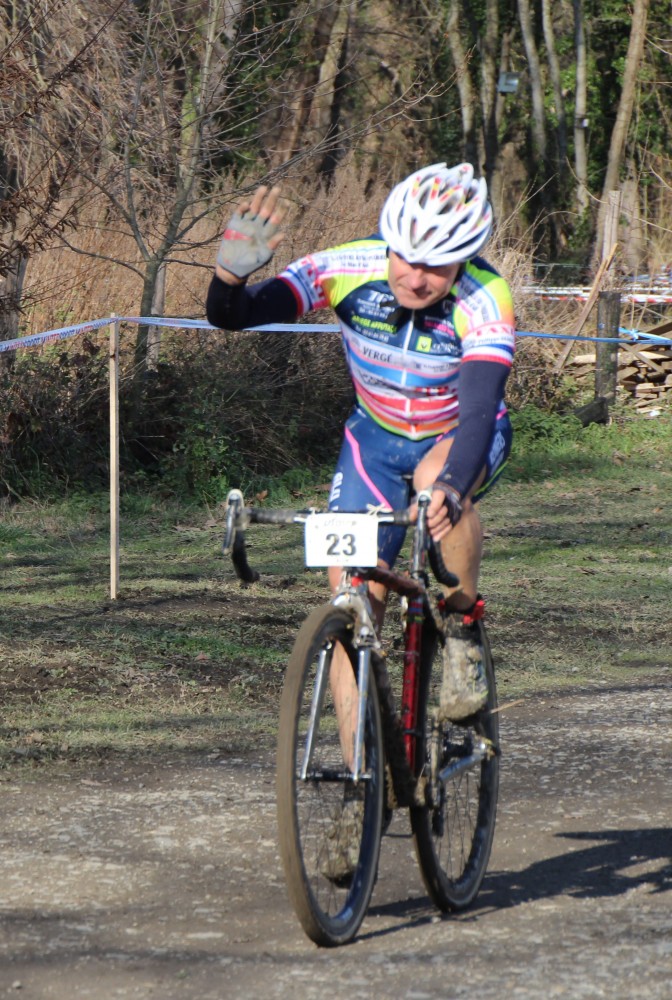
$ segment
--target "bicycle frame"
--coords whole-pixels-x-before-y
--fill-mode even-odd
[[[431,495],[425,491],[418,497],[418,520],[416,525],[412,567],[410,576],[379,568],[345,573],[341,587],[331,601],[335,606],[345,608],[351,612],[357,624],[357,628],[354,644],[358,651],[358,705],[354,744],[354,760],[351,777],[355,783],[367,778],[362,769],[366,709],[371,673],[371,651],[380,647],[373,620],[367,585],[367,581],[376,581],[384,584],[387,588],[403,595],[406,599],[405,622],[405,638],[400,716],[406,759],[410,774],[414,773],[417,735],[417,715],[420,680],[420,659],[423,627],[427,612],[426,592],[427,576],[425,569],[426,555],[426,511]],[[320,676],[314,696],[301,774],[304,781],[308,773],[315,737],[314,729],[315,721],[319,717],[326,681],[323,656],[320,666]]]
[[[417,730],[417,716],[420,676],[420,656],[425,612],[422,600],[418,597],[409,602],[406,614],[406,639],[404,653],[401,707],[401,718],[404,741],[409,767],[414,771]]]
[[[348,610],[357,624],[353,644],[357,650],[358,697],[357,718],[354,736],[354,763],[349,778],[355,782],[367,779],[363,768],[366,707],[371,679],[372,653],[380,648],[368,591],[368,582],[377,582],[399,595],[404,603],[405,634],[399,719],[403,743],[405,771],[402,782],[410,787],[416,764],[417,721],[423,632],[429,615],[433,617],[428,597],[429,576],[426,567],[428,555],[428,532],[425,515],[431,498],[431,491],[422,491],[417,497],[418,511],[410,570],[408,574],[380,567],[344,571],[341,587],[331,599],[334,606]],[[267,523],[302,523],[312,511],[293,511],[249,510],[244,508],[242,492],[231,490],[227,502],[226,533],[222,551],[232,556],[239,578],[248,583],[258,580],[258,573],[249,567],[246,557],[243,530],[251,520]],[[319,716],[328,678],[327,663],[329,651],[324,651],[321,661],[319,682],[316,686],[300,772],[304,781],[309,776],[315,740],[315,721]],[[409,523],[402,519],[402,512],[375,512],[381,523]],[[473,766],[489,752],[486,746],[478,750],[473,758],[466,758],[459,768]],[[453,586],[458,580],[443,568],[443,582]],[[447,781],[454,772],[450,770],[440,778]],[[333,780],[343,780],[344,775],[334,775]]]

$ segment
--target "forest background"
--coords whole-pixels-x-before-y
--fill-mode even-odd
[[[671,262],[672,172],[669,155],[672,103],[670,4],[661,0],[416,0],[308,0],[86,0],[2,0],[0,6],[0,340],[111,315],[201,317],[221,225],[239,198],[259,183],[281,183],[291,207],[287,238],[276,255],[273,270],[307,251],[373,232],[388,187],[418,165],[470,160],[487,179],[499,226],[488,254],[513,285],[519,329],[566,333],[575,320],[576,302],[551,305],[526,290],[532,281],[589,282],[603,254],[604,212],[612,190],[620,195],[619,249],[611,282],[660,272]],[[231,484],[260,489],[271,476],[295,484],[330,467],[352,394],[337,338],[318,334],[217,334],[129,324],[124,327],[121,429],[123,486],[159,485],[185,495],[219,499]],[[0,353],[0,491],[8,497],[43,495],[107,480],[107,347],[103,333],[56,346]],[[523,340],[509,394],[514,410],[564,411],[576,403],[579,389],[564,374],[553,373],[558,350],[546,341]],[[645,330],[662,314],[631,308],[626,324]]]

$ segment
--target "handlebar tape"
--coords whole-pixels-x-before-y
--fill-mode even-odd
[[[455,587],[459,585],[459,578],[447,569],[441,552],[440,545],[430,539],[428,550],[429,560],[432,571],[438,582],[448,587]]]
[[[231,552],[232,561],[236,574],[240,580],[246,583],[253,583],[259,580],[260,576],[259,572],[251,568],[248,561],[245,543],[244,532],[238,530],[235,536]]]

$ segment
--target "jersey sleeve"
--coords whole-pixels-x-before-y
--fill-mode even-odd
[[[222,329],[235,330],[272,323],[295,322],[299,317],[296,300],[286,283],[278,278],[273,278],[250,285],[245,284],[234,286],[229,285],[214,275],[209,287],[206,303],[206,313],[209,323]]]
[[[462,499],[469,493],[485,465],[493,429],[500,407],[509,370],[507,366],[487,361],[477,361],[462,368],[458,388],[460,412],[459,424],[449,453],[447,462],[438,479],[442,483],[452,487]]]
[[[293,292],[301,314],[325,307],[336,307],[353,289],[368,281],[381,279],[387,272],[386,245],[377,235],[327,249],[304,257],[290,264],[279,276]]]
[[[458,380],[459,422],[447,462],[438,480],[452,487],[463,498],[469,493],[485,465],[490,441],[497,416],[503,409],[503,397],[515,350],[515,320],[511,293],[506,281],[484,261],[476,257],[468,266],[460,286],[461,296],[455,311],[455,327],[463,350]]]
[[[499,274],[477,257],[470,264],[461,286],[461,297],[455,311],[455,328],[462,344],[462,362],[479,361],[490,361],[511,368],[515,349],[515,321],[512,297],[508,284]]]

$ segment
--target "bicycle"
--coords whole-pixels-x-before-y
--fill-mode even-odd
[[[246,584],[260,578],[248,561],[244,532],[250,523],[305,524],[307,552],[309,534],[319,536],[317,561],[314,553],[308,565],[342,565],[342,584],[329,602],[312,611],[299,629],[289,660],[280,703],[276,785],[279,845],[290,901],[307,936],[320,946],[338,946],[354,938],[368,909],[377,876],[382,835],[394,809],[408,807],[417,860],[429,898],[443,912],[462,910],[475,899],[485,875],[494,835],[499,779],[499,733],[494,669],[480,603],[470,622],[481,640],[489,692],[486,708],[459,723],[439,719],[438,698],[443,672],[443,599],[430,594],[428,563],[436,580],[452,587],[459,581],[444,565],[438,548],[431,544],[425,520],[430,491],[420,493],[408,573],[377,567],[377,523],[409,524],[408,511],[338,516],[310,511],[245,508],[241,491],[231,490],[228,499],[223,553],[231,555],[237,576]],[[399,711],[388,668],[391,653],[384,650],[376,633],[367,587],[373,579],[400,596],[403,658]],[[341,733],[343,722],[334,705],[333,656],[340,645],[351,665],[358,691],[352,766],[345,766]],[[337,871],[345,855],[347,866]]]

